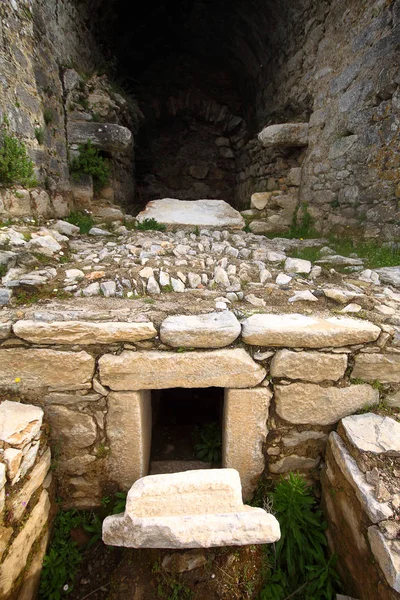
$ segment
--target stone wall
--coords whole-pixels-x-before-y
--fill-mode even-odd
[[[332,551],[337,553],[340,574],[348,592],[365,600],[394,600],[400,598],[400,562],[399,517],[400,499],[399,488],[400,466],[400,423],[392,418],[369,413],[343,419],[336,433],[330,434],[322,480],[323,498],[328,524],[327,534]]]
[[[59,457],[56,466],[60,495],[65,505],[86,508],[98,505],[104,492],[113,485],[126,490],[135,478],[147,474],[151,431],[148,389],[182,388],[226,387],[224,427],[224,466],[237,468],[241,474],[246,496],[250,496],[264,467],[264,451],[271,476],[293,470],[305,471],[316,477],[328,434],[340,419],[365,407],[379,404],[379,390],[371,383],[377,380],[390,383],[395,390],[399,380],[399,355],[391,353],[391,337],[378,326],[360,320],[337,318],[320,319],[297,315],[256,314],[239,323],[234,315],[226,311],[199,316],[172,316],[155,325],[144,318],[139,323],[125,311],[92,311],[91,321],[87,310],[28,312],[24,321],[16,317],[2,328],[0,388],[4,397],[12,390],[26,401],[42,407],[51,431],[51,439]],[[243,409],[249,416],[249,428],[244,439],[241,424]]]
[[[43,557],[46,550],[51,520],[51,486],[52,476],[49,470],[51,458],[50,450],[47,445],[48,428],[43,422],[43,410],[36,406],[5,400],[0,405],[0,598],[5,600],[11,598],[22,600],[30,600],[36,597]]]

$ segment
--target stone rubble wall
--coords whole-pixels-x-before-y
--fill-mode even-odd
[[[326,463],[321,476],[323,503],[328,523],[327,535],[331,550],[338,555],[338,569],[348,592],[365,600],[394,600],[400,598],[400,527],[399,523],[400,503],[400,422],[390,417],[370,413],[342,419],[337,432],[331,432],[327,446]]]
[[[36,597],[43,557],[46,551],[51,519],[52,476],[50,471],[51,455],[47,442],[48,428],[43,421],[44,414],[42,408],[29,404],[23,404],[13,401],[6,400],[0,404],[0,599],[32,600]]]
[[[250,497],[264,468],[265,456],[271,476],[293,470],[307,471],[311,479],[320,477],[318,469],[328,436],[341,418],[379,403],[379,385],[374,382],[382,378],[396,392],[399,386],[399,354],[391,352],[392,336],[367,321],[343,318],[318,319],[299,315],[276,315],[256,314],[239,323],[234,315],[224,311],[208,316],[177,316],[167,318],[163,323],[137,322],[118,311],[58,311],[37,312],[28,320],[19,319],[3,324],[0,352],[0,392],[3,399],[16,394],[23,400],[43,408],[53,444],[59,456],[55,470],[64,505],[85,508],[99,505],[102,495],[112,483],[126,490],[133,479],[145,475],[148,463],[147,444],[151,431],[148,390],[181,387],[224,387],[226,396],[224,422],[224,466],[239,468],[246,493]],[[245,437],[242,429],[243,411],[249,415]],[[185,340],[185,348],[174,346],[174,336],[178,344]],[[363,377],[354,378],[361,368]]]

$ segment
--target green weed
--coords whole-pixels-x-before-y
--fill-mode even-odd
[[[6,275],[7,269],[6,265],[2,264],[0,264],[0,278],[4,277]]]
[[[44,121],[47,127],[53,121],[54,117],[54,115],[52,109],[48,108],[45,108],[43,112],[43,115]]]
[[[34,134],[35,132],[35,137],[39,144],[39,145],[43,145],[45,133],[44,129],[41,127],[35,127]]]
[[[167,227],[163,224],[158,223],[154,218],[149,218],[151,219],[145,218],[142,222],[138,222],[136,228],[139,230],[146,230],[165,231]]]
[[[343,256],[347,256],[353,253],[364,259],[365,267],[371,269],[388,266],[396,266],[400,264],[400,247],[396,244],[391,244],[383,245],[374,241],[366,241],[362,242],[347,238],[343,238],[339,240],[336,237],[332,239],[331,244],[336,253]]]
[[[201,427],[203,428],[196,427],[194,433],[194,438],[197,438],[199,441],[194,447],[196,458],[205,462],[216,463],[220,462],[222,455],[222,438],[220,428],[216,422],[214,422]]]
[[[108,161],[99,154],[99,150],[93,146],[90,140],[85,144],[79,145],[79,156],[74,159],[71,164],[71,170],[73,177],[77,178],[84,174],[91,175],[93,178],[94,189],[99,190],[105,187],[109,181],[111,173]]]
[[[20,184],[27,187],[34,187],[37,183],[34,174],[34,168],[33,163],[27,154],[25,144],[19,140],[14,136],[9,134],[7,121],[4,121],[0,128],[0,184],[7,186],[15,184]]]
[[[79,211],[73,211],[65,220],[70,223],[79,227],[81,234],[87,234],[94,225],[94,221],[91,215],[85,212]]]

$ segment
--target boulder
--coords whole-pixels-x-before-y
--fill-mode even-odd
[[[384,283],[391,285],[395,287],[400,287],[400,266],[394,266],[392,267],[386,267],[374,269],[375,272],[378,273],[380,280]]]
[[[295,352],[285,349],[277,351],[271,362],[271,377],[282,377],[292,379],[300,379],[316,383],[324,381],[336,381],[343,377],[347,367],[347,355],[343,354],[333,354],[318,352]]]
[[[120,125],[108,123],[101,123],[82,121],[69,121],[67,134],[69,144],[84,144],[90,140],[95,148],[108,152],[124,152],[133,148],[133,137],[130,130]]]
[[[381,331],[379,327],[368,322],[354,319],[333,317],[324,319],[296,314],[254,314],[242,323],[242,335],[244,342],[252,345],[318,348],[333,346],[338,347],[376,341]]]
[[[212,348],[221,348],[234,342],[236,338],[240,335],[241,327],[237,319],[233,313],[229,311],[224,311],[202,315],[184,316],[186,315],[168,317],[162,322],[160,330],[160,337],[162,342],[168,345],[175,347]]]
[[[275,385],[276,410],[279,416],[289,422],[297,424],[328,425],[336,423],[342,418],[353,413],[367,405],[374,405],[379,403],[379,392],[367,384],[350,386],[345,388],[330,387],[326,388],[315,384],[293,383],[289,385]]]
[[[309,274],[311,270],[312,266],[311,262],[307,260],[296,258],[292,258],[288,257],[285,262],[285,271],[289,273]]]
[[[258,138],[265,147],[300,147],[308,145],[308,123],[286,123],[267,126],[259,133]]]
[[[104,344],[116,342],[134,342],[153,338],[158,334],[152,322],[126,323],[128,322],[100,322],[100,323],[80,321],[60,321],[46,322],[27,320],[16,321],[13,327],[15,335],[30,342],[42,344]]]
[[[231,207],[227,202],[220,200],[206,200],[188,201],[166,198],[149,202],[144,210],[137,215],[137,221],[142,222],[146,219],[154,219],[159,223],[163,224],[170,228],[178,226],[213,228],[243,229],[245,221],[238,211]]]
[[[136,352],[124,351],[119,356],[108,354],[102,356],[99,360],[100,377],[101,383],[115,390],[163,389],[179,387],[187,388],[206,387],[230,387],[245,388],[255,386],[264,379],[266,372],[262,367],[255,363],[245,350],[240,348],[218,350],[206,352],[189,352],[177,353],[157,351],[147,351]]]

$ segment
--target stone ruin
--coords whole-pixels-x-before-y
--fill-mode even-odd
[[[35,166],[36,187],[0,185],[0,599],[32,600],[36,598],[42,562],[50,537],[55,491],[64,508],[97,509],[109,489],[129,492],[125,513],[104,520],[103,541],[114,546],[180,549],[272,543],[280,538],[279,524],[273,514],[247,506],[262,476],[273,480],[296,470],[321,492],[330,548],[339,555],[338,569],[348,592],[361,600],[400,599],[400,265],[371,269],[360,256],[341,256],[331,248],[333,235],[382,243],[398,251],[400,179],[399,144],[399,0],[369,2],[262,0],[233,1],[228,14],[222,1],[147,5],[141,19],[127,23],[124,0],[56,2],[49,0],[11,0],[0,5],[0,124],[23,142]],[[193,427],[215,421],[223,441],[219,464],[196,460],[187,449]],[[101,190],[92,175],[72,175],[71,163],[88,140],[108,162],[111,177]],[[87,235],[67,220],[72,212],[91,218]],[[311,222],[315,239],[300,239],[292,234]],[[117,74],[134,87],[134,97],[114,84]],[[296,256],[306,251],[315,252],[312,261]]]

